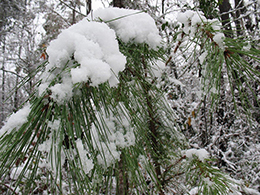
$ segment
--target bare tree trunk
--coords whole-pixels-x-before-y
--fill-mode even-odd
[[[239,20],[240,14],[241,16],[241,12],[240,7],[241,9],[244,5],[243,0],[235,0],[235,10],[236,8],[235,15],[236,16],[235,20],[237,35],[238,36],[242,35],[241,20],[240,18]]]
[[[72,23],[70,24],[75,24],[76,22],[76,12],[74,8],[72,11]]]
[[[166,14],[165,13],[165,0],[162,0],[162,15]],[[163,17],[164,17],[164,16],[163,15]]]
[[[219,4],[219,8],[221,16],[222,24],[225,31],[224,33],[226,37],[230,37],[234,36],[232,34],[232,29],[230,21],[230,16],[228,12],[231,10],[231,6],[229,2],[229,0],[224,0],[220,3]]]
[[[14,98],[14,112],[16,112],[18,110],[19,104],[18,89],[15,89]],[[15,84],[17,87],[19,82],[19,78],[18,73],[20,72],[17,72]]]
[[[128,182],[126,178],[127,178],[127,173],[125,169],[124,169],[122,153],[120,156],[120,160],[118,164],[118,169],[119,175],[118,173],[117,188],[117,195],[127,195],[128,193]],[[113,7],[125,8],[124,7],[124,0],[113,0]]]
[[[86,0],[86,13],[87,15],[91,12],[92,8],[92,0]]]
[[[119,172],[118,173],[119,180],[117,182],[118,187],[117,191],[117,195],[127,195],[128,193],[128,177],[126,168],[124,164],[123,155],[122,153],[120,156],[120,161],[118,163]]]
[[[125,7],[124,0],[113,0],[113,6],[115,7],[124,8]]]
[[[1,100],[1,113],[0,118],[1,116],[0,121],[1,119],[0,124],[0,128],[3,124],[3,120],[4,121],[6,116],[5,115],[5,103],[4,105],[5,99],[5,78],[6,80],[5,71],[5,38],[3,35],[3,39],[2,54],[3,58],[2,63],[2,90],[1,97],[2,95]]]

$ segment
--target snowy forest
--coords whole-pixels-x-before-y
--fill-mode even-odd
[[[4,0],[0,0],[0,177],[0,193],[5,195],[50,194],[68,195],[72,194],[147,195],[260,195],[260,0],[254,0]]]

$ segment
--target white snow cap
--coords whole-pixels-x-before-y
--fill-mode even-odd
[[[5,124],[0,130],[0,136],[2,136],[5,132],[9,133],[15,128],[19,128],[25,123],[28,121],[27,118],[31,110],[30,108],[30,104],[27,104],[21,109],[15,113],[14,113],[10,116]]]
[[[83,145],[82,140],[77,140],[76,143],[78,152],[83,168],[84,172],[87,174],[93,169],[94,165],[92,160],[87,157],[87,152]]]
[[[199,158],[200,161],[201,159],[202,163],[206,158],[209,158],[209,153],[204,149],[189,149],[187,150],[183,153],[187,156],[185,157],[192,158],[194,154],[195,155]]]
[[[79,62],[80,66],[74,69],[72,69],[71,73],[72,83],[82,82],[86,82],[90,78],[93,86],[95,86],[108,80],[113,87],[116,83],[115,82],[114,76],[111,70],[116,74],[120,71],[124,70],[126,61],[125,57],[120,53],[118,45],[114,31],[109,28],[106,24],[97,22],[90,22],[84,19],[76,24],[65,30],[60,34],[56,40],[52,41],[47,49],[47,52],[49,56],[49,61],[50,63],[48,69],[55,67],[63,67],[69,59],[73,56],[75,60]]]
[[[110,86],[115,86],[118,82],[116,77],[119,72],[125,69],[126,59],[124,55],[120,53],[118,44],[116,37],[115,32],[104,23],[96,22],[90,22],[86,19],[83,20],[67,29],[63,31],[58,37],[58,38],[52,41],[46,50],[49,57],[49,63],[42,77],[43,82],[39,87],[39,94],[41,95],[48,87],[49,83],[54,79],[62,72],[61,77],[61,83],[58,83],[49,88],[52,93],[52,98],[58,102],[61,102],[72,97],[73,84],[83,82],[87,82],[90,78],[92,86],[96,86],[107,81],[109,82]],[[73,58],[80,64],[76,67],[74,63],[70,62],[68,65],[68,61]],[[69,71],[62,71],[67,65]]]
[[[220,33],[215,34],[213,38],[213,39],[218,45],[221,49],[224,49],[224,41],[225,35],[223,33],[219,32]]]
[[[177,21],[178,21],[184,24],[185,25],[191,25],[193,26],[197,24],[207,20],[204,15],[203,12],[199,11],[198,12],[190,10],[186,10],[188,11],[178,13],[177,17]]]
[[[199,24],[207,20],[203,14],[203,13],[199,11],[199,12],[194,11],[190,10],[186,10],[188,11],[178,13],[177,17],[177,21],[184,24],[184,26],[183,30],[186,34],[190,34],[188,33],[194,34],[196,31],[197,24]]]
[[[105,22],[113,29],[114,29],[119,38],[124,42],[128,42],[132,41],[138,43],[147,43],[151,48],[156,49],[157,46],[160,46],[161,38],[159,34],[159,30],[157,28],[154,20],[149,14],[135,10],[127,9],[113,8],[109,8],[101,9],[101,8],[95,11],[94,11],[93,15],[95,20],[101,20]]]

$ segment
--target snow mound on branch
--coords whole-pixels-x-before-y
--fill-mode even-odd
[[[159,30],[157,28],[154,20],[149,14],[134,10],[128,9],[110,8],[101,9],[96,10],[93,14],[95,20],[101,20],[105,22],[113,29],[114,29],[119,38],[124,42],[130,42],[132,41],[138,43],[147,43],[151,48],[156,49],[156,47],[160,46],[161,38],[159,34]]]
[[[201,11],[197,11],[187,10],[187,11],[179,13],[178,14],[176,20],[177,18],[177,21],[183,24],[183,32],[188,35],[195,36],[198,34],[198,27],[205,23],[209,23],[213,30],[213,41],[220,47],[218,48],[224,49],[224,39],[225,37],[223,33],[219,31],[221,30],[221,24],[219,20],[215,19],[209,20],[211,19],[207,19]]]
[[[202,12],[197,12],[190,10],[186,10],[188,11],[178,13],[177,17],[177,21],[184,24],[184,26],[183,31],[187,34],[192,33],[190,34],[195,34],[196,32],[197,25],[206,21],[208,21],[207,20],[203,14]]]
[[[213,39],[218,45],[221,49],[224,49],[224,42],[223,41],[225,37],[224,34],[219,32],[220,33],[215,34],[213,38]]]
[[[0,138],[5,132],[9,133],[15,128],[20,128],[23,124],[27,122],[28,120],[27,118],[31,110],[30,105],[28,104],[21,109],[15,113],[12,114],[8,119],[4,126],[1,128],[0,133]]]
[[[118,82],[116,78],[117,74],[125,68],[126,58],[120,53],[118,44],[116,37],[115,32],[104,23],[87,21],[87,19],[83,19],[83,20],[67,29],[63,31],[58,37],[58,38],[52,41],[46,50],[49,57],[49,63],[43,76],[43,82],[39,89],[40,93],[44,92],[50,83],[61,73],[62,80],[61,83],[54,85],[50,89],[54,95],[52,97],[58,101],[72,97],[72,90],[73,84],[90,81],[92,86],[96,86],[107,81],[108,81],[111,86],[115,86]],[[72,58],[78,63],[68,63]],[[64,71],[67,67],[69,71]],[[52,75],[49,75],[50,71]]]
[[[185,151],[184,154],[185,154],[187,158],[192,158],[193,156],[194,155],[198,157],[200,161],[201,160],[203,163],[205,159],[208,158],[209,158],[209,153],[204,149],[189,149]]]

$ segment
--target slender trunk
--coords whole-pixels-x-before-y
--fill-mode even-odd
[[[240,18],[239,20],[241,13],[241,9],[244,5],[243,0],[235,0],[235,9],[236,7],[235,16],[236,16],[235,20],[237,35],[238,36],[242,35],[241,20]]]
[[[118,163],[118,168],[119,168],[118,172],[119,170],[118,177],[120,178],[117,182],[118,188],[117,195],[127,195],[128,193],[128,177],[126,167],[125,168],[123,157],[121,153],[120,160]]]
[[[165,11],[165,0],[162,0],[162,13],[164,19],[165,17],[164,18]]]
[[[125,6],[124,0],[113,0],[113,6],[115,7],[124,8]]]
[[[201,110],[202,112],[202,121],[204,121],[204,126],[201,126],[200,133],[201,140],[202,144],[203,147],[207,146],[208,142],[208,128],[207,113],[207,105],[206,96],[205,94],[203,101],[203,105]]]
[[[143,83],[142,86],[146,99],[147,108],[148,116],[148,122],[149,132],[151,136],[152,152],[152,158],[155,169],[156,176],[158,180],[157,186],[159,190],[159,195],[164,195],[161,184],[162,174],[161,169],[161,165],[159,161],[160,159],[160,149],[161,147],[159,141],[158,143],[159,133],[158,131],[159,127],[159,121],[157,117],[156,116],[156,111],[154,110],[154,106],[152,101],[152,97],[150,94],[150,88],[149,84],[145,83]],[[147,65],[144,58],[143,56],[142,61],[144,73],[144,77],[147,78]]]
[[[254,8],[254,13],[256,13],[255,16],[255,22],[254,22],[256,26],[255,25],[256,29],[259,29],[260,15],[260,14],[257,14],[259,9],[257,5],[257,3],[255,3]]]
[[[91,12],[92,8],[92,0],[86,0],[86,15],[87,15]]]
[[[73,8],[72,13],[72,24],[75,24],[76,22],[76,12]]]
[[[2,92],[1,97],[2,95],[1,102],[1,113],[0,117],[1,115],[0,121],[1,119],[0,124],[0,128],[3,124],[3,122],[5,118],[5,103],[4,105],[5,99],[5,78],[6,80],[5,76],[6,78],[5,73],[5,37],[3,37],[2,55],[3,56],[2,65]]]
[[[18,109],[19,105],[18,90],[17,87],[15,90],[14,97],[14,111],[15,113]],[[18,86],[19,80],[19,75],[18,77],[19,72],[17,70],[16,80],[15,85]]]
[[[225,31],[224,33],[226,37],[230,37],[234,36],[232,34],[232,29],[230,21],[230,16],[228,12],[231,10],[231,6],[229,2],[229,0],[223,0],[220,4],[219,2],[219,7],[222,23],[223,27]]]

